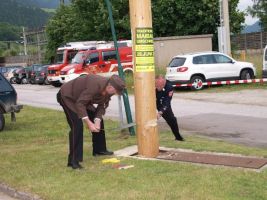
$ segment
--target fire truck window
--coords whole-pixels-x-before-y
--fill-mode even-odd
[[[105,61],[112,60],[116,60],[116,52],[114,51],[105,51],[107,52],[103,52],[103,60]]]
[[[95,53],[90,54],[88,59],[87,62],[87,63],[91,64],[97,62],[99,62],[99,55],[97,52]]]
[[[73,58],[74,58],[78,51],[72,51],[68,53],[68,57],[66,58],[68,58],[68,62],[71,62]]]

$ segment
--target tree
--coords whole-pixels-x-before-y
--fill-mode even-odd
[[[175,36],[201,34],[214,34],[217,39],[217,28],[219,25],[219,0],[213,0],[152,0],[153,23],[154,33],[154,37]],[[59,8],[54,16],[49,22],[47,26],[47,31],[50,50],[55,50],[60,44],[72,41],[93,40],[111,40],[112,38],[109,21],[108,20],[108,11],[104,0],[94,1],[96,0],[72,0],[69,6],[63,5]],[[131,37],[131,33],[129,19],[129,0],[111,0],[114,20],[117,33],[119,39],[128,39]],[[241,25],[244,21],[244,13],[237,10],[237,7],[239,0],[231,0],[229,3],[231,32],[236,33],[240,32],[242,27]]]
[[[0,41],[10,41],[19,40],[20,38],[20,34],[22,30],[20,27],[14,26],[7,23],[4,23],[0,22]]]
[[[265,0],[253,0],[254,3],[253,6],[248,8],[248,12],[254,17],[258,17],[260,19],[260,23],[263,29],[263,30],[267,31],[267,1]]]

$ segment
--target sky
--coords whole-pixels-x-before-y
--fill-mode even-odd
[[[251,0],[239,0],[239,4],[238,6],[239,10],[243,11],[247,9],[248,6],[252,6],[253,5],[253,1]],[[258,19],[257,18],[253,18],[250,16],[246,16],[245,24],[250,25],[254,24]]]

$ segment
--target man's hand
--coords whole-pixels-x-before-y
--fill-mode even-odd
[[[162,112],[158,112],[157,115],[157,119],[160,119],[162,115]]]
[[[100,130],[101,129],[97,129],[97,128],[94,123],[93,123],[88,119],[90,118],[84,118],[83,120],[86,124],[88,128],[91,132],[99,132]]]
[[[94,122],[95,128],[99,130],[100,132],[101,126],[101,119],[97,118],[95,118]]]

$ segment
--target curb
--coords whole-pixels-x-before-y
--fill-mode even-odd
[[[0,191],[9,196],[13,198],[15,198],[21,200],[44,200],[39,197],[39,196],[19,191],[3,183],[0,183]]]

